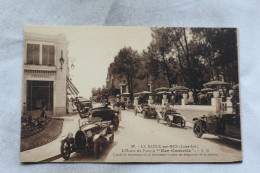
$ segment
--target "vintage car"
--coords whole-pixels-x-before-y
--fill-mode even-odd
[[[143,118],[152,117],[156,118],[157,114],[157,113],[154,107],[151,106],[147,104],[140,104],[142,105],[135,106],[134,112],[136,116],[138,113],[141,113],[143,117]]]
[[[79,114],[84,114],[89,112],[92,108],[92,101],[88,100],[83,100],[79,102],[78,106],[78,110]]]
[[[114,127],[114,130],[117,131],[119,126],[119,119],[118,115],[119,113],[113,110],[107,106],[101,106],[103,107],[98,107],[91,110],[91,116],[94,117],[100,117],[103,119],[101,120],[107,121],[111,121]]]
[[[77,97],[74,103],[77,108],[78,113],[81,108],[80,107],[80,103],[86,101],[87,101],[87,99],[82,97],[78,98]]]
[[[172,109],[172,108],[168,110],[163,110],[157,113],[156,119],[159,124],[160,120],[166,121],[167,126],[171,126],[173,122],[175,124],[180,124],[180,126],[184,128],[186,125],[186,118],[176,111],[176,109]]]
[[[210,114],[206,116],[204,115],[198,118],[194,118],[193,121],[195,121],[193,128],[193,131],[196,137],[200,138],[203,134],[204,133],[213,134],[219,136],[219,137],[228,139],[240,142],[241,140],[240,120],[240,114],[228,114],[218,115]]]
[[[79,153],[80,152],[87,151],[93,154],[94,158],[98,158],[102,149],[102,146],[106,143],[111,143],[114,141],[114,137],[113,126],[111,122],[112,121],[102,121],[102,118],[98,117],[87,117],[89,118],[79,120],[79,129],[76,133],[74,138],[73,135],[70,131],[68,134],[61,142],[61,146],[60,149],[62,157],[66,160],[69,159],[71,153],[75,152]]]

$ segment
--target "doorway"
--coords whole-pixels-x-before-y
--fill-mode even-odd
[[[28,80],[27,83],[27,110],[29,111],[40,110],[44,108],[46,110],[53,110],[53,81],[34,81]]]

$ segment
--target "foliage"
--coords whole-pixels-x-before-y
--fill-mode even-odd
[[[137,77],[138,70],[140,66],[140,56],[136,50],[134,50],[130,47],[125,47],[121,49],[120,49],[117,55],[115,56],[114,61],[115,65],[112,71],[112,73],[116,74],[120,74],[122,75],[121,78],[125,78],[126,79],[130,95],[130,98],[132,101],[133,97],[133,79]]]
[[[170,88],[173,85],[183,85],[193,90],[196,103],[197,89],[203,88],[203,84],[212,80],[223,80],[226,82],[233,84],[238,83],[238,62],[236,29],[230,28],[177,28],[161,27],[159,28],[151,28],[152,34],[152,40],[146,49],[141,54],[129,47],[125,47],[119,50],[118,54],[115,56],[111,73],[114,74],[120,74],[120,76],[117,80],[125,79],[128,86],[130,95],[132,100],[133,94],[133,88],[136,86],[135,79],[150,81],[155,81],[159,79],[166,78]]]

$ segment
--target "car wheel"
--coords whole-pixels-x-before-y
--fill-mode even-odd
[[[94,145],[93,150],[93,154],[95,159],[98,159],[100,154],[101,148],[100,142],[95,142]]]
[[[187,121],[183,120],[181,122],[181,127],[185,128],[184,127],[186,126],[186,122]]]
[[[62,157],[66,160],[69,159],[71,153],[71,149],[69,148],[71,148],[69,142],[65,140],[63,140],[61,144],[61,147],[60,148]]]
[[[201,121],[196,121],[194,124],[193,129],[194,135],[199,138],[203,135],[203,127]]]
[[[167,118],[167,122],[166,120],[167,126],[169,126],[170,127],[172,123],[173,122],[169,119],[171,118]]]
[[[114,142],[114,134],[110,137],[109,142],[110,144]]]
[[[160,122],[160,118],[157,114],[156,119],[158,124]]]
[[[114,126],[114,131],[117,131],[119,126],[119,123],[116,123]]]

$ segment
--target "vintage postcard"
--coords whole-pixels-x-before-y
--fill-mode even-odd
[[[63,26],[24,26],[23,67],[21,118],[21,141],[20,162],[84,162],[119,163],[144,162],[148,163],[233,162],[242,162],[239,83],[238,32],[237,28],[185,28],[163,27],[103,27]]]

